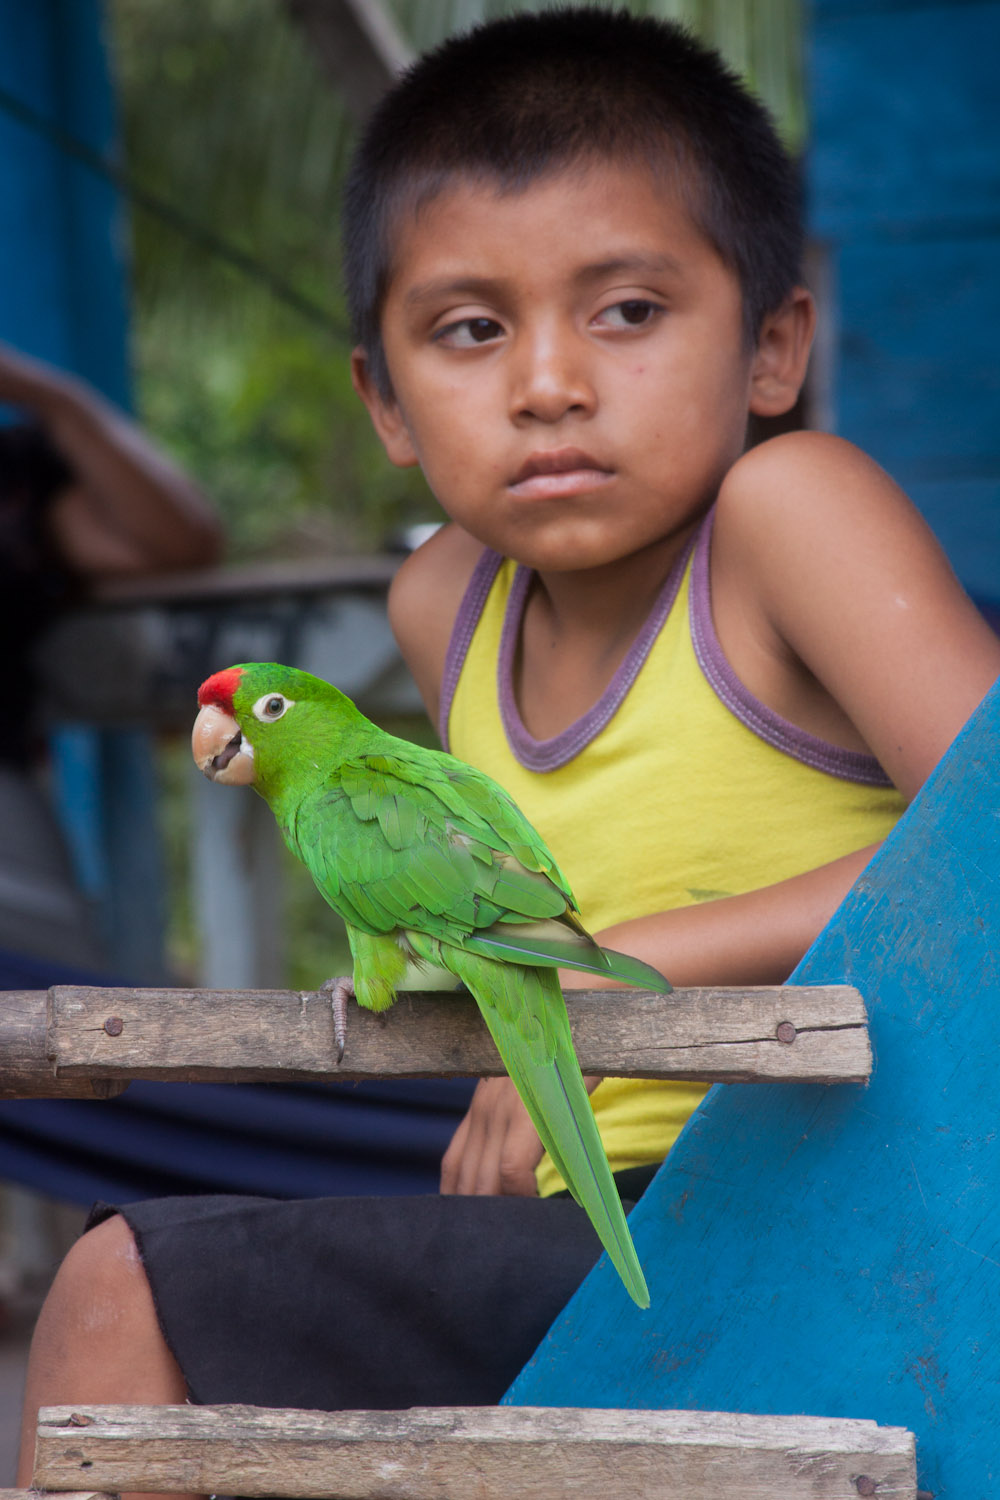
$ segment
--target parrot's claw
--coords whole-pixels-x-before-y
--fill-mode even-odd
[[[342,1062],[346,1046],[347,1026],[347,1003],[355,994],[353,979],[349,976],[339,976],[326,981],[320,988],[320,993],[328,997],[331,1005],[334,1023],[334,1035],[337,1046],[337,1065]]]

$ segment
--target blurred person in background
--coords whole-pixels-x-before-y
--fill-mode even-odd
[[[57,613],[85,596],[88,585],[102,580],[211,565],[220,560],[223,532],[210,504],[188,477],[156,448],[133,421],[81,380],[0,344],[0,404],[12,419],[0,428],[0,640],[4,661],[4,690],[0,695],[0,948],[90,968],[101,967],[102,957],[85,901],[75,886],[61,835],[37,777],[45,747],[36,718],[37,687],[32,650]]]

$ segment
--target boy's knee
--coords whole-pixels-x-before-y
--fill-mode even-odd
[[[104,1324],[120,1325],[130,1311],[144,1312],[152,1307],[152,1298],[134,1236],[123,1218],[116,1214],[82,1236],[68,1252],[55,1278],[47,1300],[50,1307],[57,1306],[62,1317],[74,1316],[85,1322],[92,1333],[98,1333]]]
[[[30,1474],[34,1415],[40,1406],[80,1402],[180,1404],[187,1398],[186,1382],[160,1331],[153,1298],[133,1236],[124,1220],[117,1216],[85,1234],[66,1256],[39,1316],[31,1348],[26,1385],[22,1474]]]

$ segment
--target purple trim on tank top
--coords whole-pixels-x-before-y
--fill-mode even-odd
[[[511,751],[525,768],[541,772],[552,771],[569,762],[606,727],[628,693],[674,603],[691,550],[690,544],[673,566],[646,621],[595,707],[559,734],[547,740],[536,740],[522,723],[513,688],[514,662],[532,571],[518,565],[506,604],[497,666],[497,680],[500,715]],[[471,640],[503,558],[488,549],[480,557],[460,606],[447,653],[443,679],[439,730],[443,745],[448,746],[447,725],[454,694]]]
[[[523,766],[539,772],[552,771],[569,762],[608,725],[633,684],[671,610],[693,547],[694,553],[690,590],[690,629],[695,657],[709,685],[726,708],[759,738],[794,759],[840,779],[884,788],[893,785],[874,756],[832,745],[787,720],[759,701],[739,680],[722,651],[712,621],[709,564],[714,509],[709,511],[691,542],[678,557],[646,621],[597,704],[556,737],[540,741],[531,736],[520,717],[513,688],[514,660],[532,571],[518,565],[506,605],[496,672],[500,712],[510,749]],[[503,559],[500,554],[485,548],[477,563],[459,607],[448,648],[443,675],[439,730],[444,748],[449,747],[448,722],[453,698],[470,644]]]
[[[531,579],[531,570],[518,566],[510,592],[502,630],[497,675],[500,712],[509,746],[517,759],[525,768],[538,772],[553,771],[568,763],[601,733],[617,712],[634,682],[670,612],[677,595],[694,541],[684,548],[671,569],[646,620],[598,701],[589,711],[554,737],[539,741],[531,735],[521,719],[514,691],[514,665],[523,614]]]
[[[458,609],[449,642],[443,671],[438,730],[444,749],[449,749],[448,724],[453,698],[471,641],[494,581],[503,560],[502,555],[486,547],[479,557]]]
[[[809,766],[838,778],[878,787],[890,787],[892,783],[874,756],[832,745],[787,720],[755,698],[737,676],[723,653],[712,621],[709,558],[714,511],[710,511],[699,531],[692,571],[690,591],[690,628],[695,655],[707,681],[726,708],[753,733],[776,749]]]

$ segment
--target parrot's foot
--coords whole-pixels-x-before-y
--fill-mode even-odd
[[[354,980],[349,976],[339,976],[326,981],[320,988],[319,993],[329,997],[334,1021],[334,1035],[337,1046],[337,1061],[338,1065],[342,1062],[346,1045],[347,1021],[347,1002],[355,996]]]

